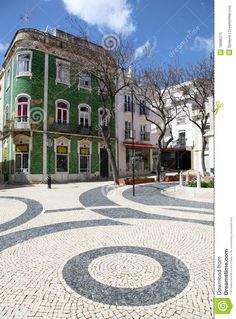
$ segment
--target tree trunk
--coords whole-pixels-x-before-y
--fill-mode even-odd
[[[109,160],[109,161],[111,165],[112,170],[113,178],[114,183],[118,185],[119,183],[119,174],[117,166],[115,157],[112,151],[111,145],[109,144],[107,145],[107,149]]]
[[[160,149],[159,149],[157,153],[157,181],[160,182],[161,172],[161,155],[162,153]]]
[[[204,136],[202,134],[202,145],[201,156],[202,172],[205,177],[206,173],[206,168],[204,158],[206,147],[207,142],[206,141]]]

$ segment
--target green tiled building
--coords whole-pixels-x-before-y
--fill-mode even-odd
[[[82,56],[84,48],[83,44],[85,40],[68,34],[59,30],[55,30],[54,34],[45,33],[34,29],[21,29],[15,35],[5,55],[2,72],[2,105],[1,164],[1,168],[4,179],[14,182],[45,182],[50,171],[53,181],[60,182],[85,180],[101,176],[107,178],[110,174],[109,161],[100,130],[100,123],[103,111],[101,105],[99,91],[95,80],[87,74],[81,74],[75,61],[77,57]],[[102,48],[91,43],[89,44],[96,50]],[[115,124],[114,129],[111,136],[115,137]],[[115,138],[113,138],[114,147],[115,149]]]

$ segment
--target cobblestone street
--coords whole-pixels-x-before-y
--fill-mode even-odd
[[[136,186],[136,197],[132,196],[131,186],[115,187],[109,182],[97,182],[95,183],[77,183],[52,185],[51,191],[46,185],[38,185],[23,187],[0,188],[0,318],[7,319],[53,318],[102,319],[124,318],[131,319],[165,318],[184,319],[213,319],[212,307],[213,291],[213,204],[168,197],[161,192],[168,186],[164,184],[155,184]]]

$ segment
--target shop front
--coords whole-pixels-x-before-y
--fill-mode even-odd
[[[126,172],[131,174],[132,170],[132,162],[134,158],[134,166],[136,174],[140,175],[149,174],[151,173],[152,169],[152,150],[153,146],[150,144],[139,144],[135,143],[133,146],[132,143],[124,143],[126,155]]]

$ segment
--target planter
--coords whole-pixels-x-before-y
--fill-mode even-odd
[[[148,178],[148,177],[146,178],[135,178],[134,180],[134,184],[138,184],[149,183],[155,182],[155,178],[150,178],[152,177]],[[126,179],[128,178],[124,179],[126,178],[123,178],[119,179],[119,185],[133,185],[133,181],[132,178]]]

